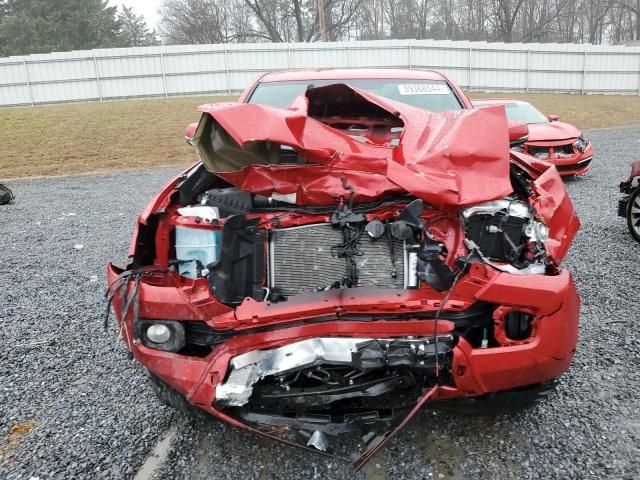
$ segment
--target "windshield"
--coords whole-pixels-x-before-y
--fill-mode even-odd
[[[548,118],[529,103],[513,103],[504,103],[508,120],[513,121],[521,122],[529,124],[536,124],[547,123],[549,122]],[[496,105],[494,104],[486,104],[476,106],[479,108]]]
[[[248,103],[267,105],[280,108],[285,108],[310,85],[317,87],[338,83],[344,83],[380,96],[405,103],[416,107],[435,112],[451,110],[458,110],[463,108],[458,99],[447,83],[443,81],[394,79],[340,79],[338,80],[312,80],[259,83],[248,99]]]

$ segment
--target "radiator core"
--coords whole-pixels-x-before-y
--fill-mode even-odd
[[[321,291],[334,284],[343,280],[346,268],[345,258],[338,258],[332,251],[332,247],[340,244],[343,240],[342,231],[329,224],[324,223],[274,230],[270,232],[269,239],[268,257],[269,273],[269,288],[276,288],[285,296],[291,296],[299,293]],[[360,255],[355,257],[358,271],[358,286],[375,286],[383,288],[405,288],[405,265],[407,256],[404,242],[393,238],[397,278],[392,277],[393,267],[389,245],[386,236],[373,240],[366,233],[360,236]]]

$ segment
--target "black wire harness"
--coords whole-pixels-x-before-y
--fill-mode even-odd
[[[134,324],[137,322],[139,313],[139,286],[141,281],[146,277],[151,277],[155,274],[171,272],[173,268],[167,268],[147,267],[145,268],[127,270],[121,273],[109,284],[105,293],[105,297],[107,302],[103,322],[103,327],[105,331],[107,330],[111,307],[115,298],[119,295],[120,299],[121,324],[122,328],[126,328],[125,321],[131,308],[133,317]],[[129,282],[133,281],[133,287],[129,290]]]

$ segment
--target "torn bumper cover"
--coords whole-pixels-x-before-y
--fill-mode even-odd
[[[242,406],[248,404],[253,392],[253,387],[257,381],[270,376],[285,378],[292,373],[297,377],[300,371],[314,367],[326,366],[351,368],[344,385],[334,382],[334,388],[329,388],[330,382],[320,390],[298,389],[292,392],[289,383],[285,384],[285,392],[281,392],[279,398],[287,399],[302,406],[319,406],[347,398],[362,397],[375,397],[392,390],[404,380],[396,373],[388,377],[377,377],[363,385],[354,386],[355,380],[367,372],[381,369],[399,367],[427,369],[434,369],[436,355],[444,356],[450,348],[451,338],[441,339],[439,345],[427,337],[403,340],[393,339],[322,337],[297,342],[274,349],[253,351],[234,357],[231,361],[231,372],[225,382],[217,387],[216,396],[222,406]],[[331,376],[326,369],[318,368],[315,375],[324,375],[328,380]],[[275,398],[277,394],[272,392],[270,397]],[[313,372],[309,371],[308,376],[314,376]]]
[[[462,314],[449,320],[414,319],[410,313],[403,320],[387,320],[395,310],[418,310],[419,302],[412,301],[406,296],[386,298],[369,289],[358,289],[346,298],[327,292],[316,295],[316,301],[323,309],[317,317],[308,317],[317,312],[316,305],[309,305],[309,311],[298,312],[307,321],[291,326],[287,323],[267,329],[247,328],[221,342],[206,356],[198,357],[163,351],[145,346],[134,334],[133,315],[127,315],[122,332],[125,341],[138,360],[194,403],[208,410],[216,398],[216,387],[224,384],[231,370],[246,363],[244,354],[296,343],[305,339],[319,340],[324,336],[339,338],[349,346],[358,345],[364,339],[378,339],[386,336],[401,337],[425,336],[432,342],[437,322],[438,336],[449,336],[456,328],[463,329],[468,323],[470,318]],[[527,341],[504,341],[508,345],[491,348],[474,348],[461,337],[452,350],[452,366],[453,384],[439,393],[446,398],[481,394],[540,383],[557,377],[567,369],[571,362],[577,341],[577,326],[579,314],[579,299],[571,274],[565,270],[555,276],[533,275],[525,277],[490,270],[479,264],[472,280],[460,282],[455,290],[462,291],[472,288],[474,300],[479,303],[516,305],[523,311],[534,312],[535,331]],[[141,283],[139,293],[141,299],[139,318],[149,318],[167,309],[166,296],[175,287],[160,287]],[[494,308],[477,313],[478,317],[487,317],[500,329],[504,329],[504,318],[508,312]],[[378,305],[389,314],[363,315],[363,319],[349,320],[354,313],[370,310],[371,305]],[[176,312],[191,310],[193,306],[183,297],[174,297]],[[109,264],[107,280],[113,281],[121,271]],[[118,295],[112,302],[117,315],[121,315],[121,299]],[[280,314],[286,316],[288,305],[277,305]],[[266,352],[253,353],[260,359]],[[340,351],[343,359],[351,353]],[[334,312],[334,319],[329,318],[329,311]],[[197,318],[197,308],[191,316]],[[345,312],[340,317],[335,312]]]
[[[505,345],[484,349],[473,345],[457,334],[457,344],[452,346],[451,335],[468,329],[468,320],[464,315],[452,320],[415,319],[387,320],[384,315],[354,321],[348,320],[350,312],[358,312],[373,304],[386,304],[389,311],[404,309],[413,303],[407,298],[382,298],[374,292],[355,292],[348,298],[337,298],[328,291],[316,299],[325,312],[345,312],[344,316],[310,318],[302,324],[255,331],[250,329],[221,343],[204,358],[162,351],[145,346],[134,336],[133,316],[126,317],[123,337],[136,359],[192,403],[225,422],[289,443],[305,446],[309,443],[299,439],[299,432],[322,432],[331,436],[350,432],[386,434],[407,415],[407,407],[415,404],[423,388],[433,389],[428,400],[463,399],[540,384],[559,377],[570,366],[576,346],[579,309],[579,298],[570,274],[566,270],[555,276],[535,275],[525,278],[506,273],[496,273],[479,265],[471,285],[464,282],[457,286],[462,291],[472,286],[475,302],[515,304],[525,311],[534,312],[534,331],[526,341],[504,341]],[[435,336],[440,339],[438,350],[442,367],[438,372],[443,378],[439,382],[434,375],[417,389],[410,390],[412,380],[403,378],[403,370],[414,376],[415,355],[409,368],[400,368],[388,377],[393,383],[394,396],[408,390],[410,400],[401,398],[395,409],[354,409],[350,416],[333,416],[324,409],[318,414],[304,414],[305,408],[313,410],[318,402],[300,406],[296,401],[310,397],[295,396],[283,415],[278,408],[265,412],[246,403],[253,393],[254,380],[276,374],[268,368],[287,369],[296,365],[312,373],[314,367],[354,367],[354,352],[369,342],[388,343],[397,338],[426,340],[424,346],[433,345]],[[148,317],[166,311],[165,296],[174,287],[159,287],[140,283],[140,296],[147,300],[141,303],[140,317]],[[497,306],[492,313],[485,310],[485,324],[494,323],[503,332],[507,313]],[[367,388],[385,389],[387,378],[376,377],[374,384],[357,390],[360,400],[367,398]],[[349,350],[339,348],[335,357],[325,354],[324,348],[307,348],[321,343],[330,338],[329,348],[348,345]],[[293,387],[280,383],[280,375],[275,386],[283,394],[275,400],[282,402]],[[435,357],[432,349],[425,359],[430,372],[434,372]],[[182,297],[175,306],[176,310],[189,310],[192,305]],[[272,367],[259,367],[250,360],[267,358]],[[290,360],[286,355],[286,347],[305,359]],[[281,355],[290,362],[281,366],[272,361]],[[112,281],[120,271],[110,266],[108,278]],[[121,312],[120,297],[114,299],[114,311]],[[318,307],[310,304],[310,312],[299,312],[305,318]],[[239,380],[237,371],[246,376],[251,380]],[[380,356],[370,359],[377,366]],[[284,307],[279,313],[286,315]]]
[[[229,423],[292,444],[319,451],[345,451],[332,443],[355,434],[366,449],[356,464],[358,468],[430,401],[448,402],[538,386],[557,379],[571,364],[577,341],[579,298],[569,272],[559,267],[580,224],[555,167],[522,154],[510,153],[504,111],[497,109],[432,114],[339,85],[308,90],[289,110],[241,104],[201,107],[204,114],[192,140],[206,168],[197,165],[169,183],[140,215],[130,251],[131,261],[126,271],[108,264],[109,297],[128,348],[150,372],[192,404]]]

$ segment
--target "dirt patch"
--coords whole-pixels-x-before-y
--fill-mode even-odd
[[[387,480],[386,469],[386,465],[384,461],[383,455],[379,455],[373,458],[362,468],[362,472],[363,472],[367,480]]]
[[[417,445],[425,457],[430,461],[434,471],[433,478],[443,480],[457,480],[467,477],[464,473],[466,470],[465,463],[479,459],[485,459],[494,463],[499,463],[507,478],[521,478],[523,474],[522,468],[511,458],[504,454],[505,445],[518,445],[522,442],[521,438],[498,426],[496,418],[490,417],[464,417],[438,413],[440,420],[448,423],[448,431],[440,431],[429,425],[435,418],[433,412],[426,414],[420,418],[416,425],[417,431]],[[522,445],[523,450],[527,445]]]
[[[460,459],[464,458],[465,454],[455,442],[449,436],[443,435],[438,435],[433,432],[429,433],[426,431],[418,437],[418,445],[422,451],[423,455],[431,462],[433,469],[433,478],[447,480],[457,480],[462,478],[456,467]]]
[[[31,431],[38,426],[37,422],[34,420],[25,420],[27,421],[19,422],[11,426],[9,433],[3,440],[4,440],[0,445],[0,459],[4,459],[10,456],[13,451],[19,446],[22,441],[22,438]]]
[[[195,155],[183,138],[187,124],[198,121],[200,114],[195,110],[199,104],[230,100],[235,97],[189,97],[183,98],[119,101],[0,109],[0,178],[11,178],[76,174],[90,172],[138,169],[169,165],[189,164],[195,162]]]

